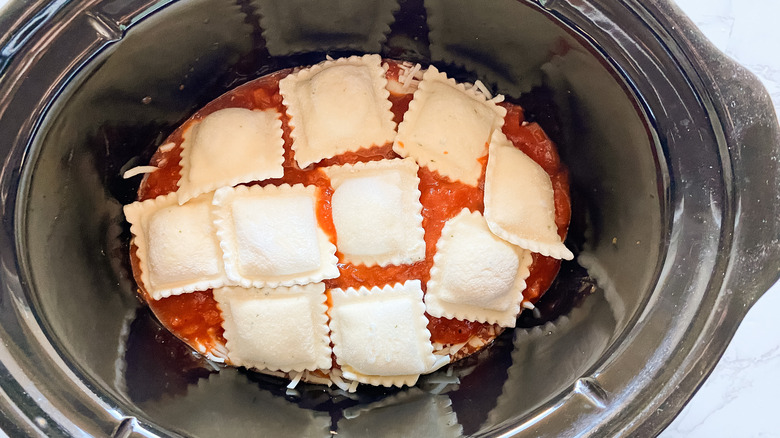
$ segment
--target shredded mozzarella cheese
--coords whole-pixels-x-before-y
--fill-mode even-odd
[[[292,378],[290,383],[287,386],[287,388],[292,390],[293,389],[297,386],[301,379],[304,373],[302,372],[295,372],[291,373]]]
[[[130,169],[123,173],[123,179],[128,179],[141,174],[151,173],[157,171],[159,168],[155,166],[137,166]]]
[[[476,80],[474,84],[473,88],[475,88],[480,92],[489,100],[493,98],[492,94],[487,88],[480,80]]]
[[[404,69],[404,73],[403,78],[400,78],[402,83],[402,90],[407,91],[411,90],[416,88],[422,78],[422,75],[419,75],[422,67],[418,62],[409,70]]]

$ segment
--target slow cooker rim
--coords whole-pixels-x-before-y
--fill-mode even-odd
[[[723,238],[728,239],[730,252],[721,256],[723,265],[719,272],[718,298],[709,316],[718,322],[702,329],[702,337],[708,341],[697,346],[674,391],[658,404],[658,408],[650,411],[638,431],[658,434],[673,420],[710,375],[746,314],[756,302],[780,277],[780,202],[780,131],[774,107],[767,91],[755,75],[715,47],[675,3],[663,0],[652,0],[643,4],[637,0],[623,0],[632,4],[636,11],[657,23],[656,30],[677,57],[686,62],[686,73],[712,115],[711,121],[718,140],[727,182],[733,215],[731,225],[723,230]],[[746,131],[761,125],[760,143],[745,142]],[[749,154],[764,162],[748,171],[744,158]],[[766,186],[750,183],[750,174],[766,175]],[[747,154],[749,147],[757,149]]]

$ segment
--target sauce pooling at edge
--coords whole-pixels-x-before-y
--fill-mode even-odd
[[[292,152],[289,122],[278,86],[279,81],[293,71],[289,68],[263,77],[232,90],[209,103],[169,136],[164,144],[173,143],[175,147],[157,150],[149,163],[159,169],[145,177],[138,191],[138,200],[150,199],[176,191],[181,169],[180,165],[182,136],[192,123],[218,110],[226,108],[274,109],[281,114],[284,143],[284,177],[252,184],[301,184],[317,186],[317,216],[319,224],[334,244],[336,239],[330,204],[333,189],[321,167],[385,159],[400,158],[388,144],[342,154],[303,169],[298,168]],[[378,267],[339,262],[340,277],[324,281],[328,289],[392,284],[412,279],[420,279],[424,292],[443,224],[464,208],[484,212],[483,195],[487,155],[481,159],[482,173],[477,187],[451,181],[424,167],[419,168],[420,187],[426,255],[424,260],[410,265]],[[140,292],[159,320],[177,336],[192,345],[211,346],[215,341],[224,343],[221,315],[211,290],[190,293],[154,300],[139,286]],[[540,165],[550,176],[554,192],[556,225],[561,239],[565,237],[571,215],[567,172],[560,162],[555,146],[536,123],[525,123],[522,107],[508,103],[500,103],[507,111],[503,131],[511,142]],[[490,337],[490,333],[499,333],[501,328],[490,324],[433,317],[427,314],[432,343],[451,344],[465,342],[473,336]],[[524,297],[532,303],[536,302],[552,283],[560,267],[560,260],[534,253]],[[399,123],[407,110],[412,94],[390,94],[395,123]],[[387,79],[397,81],[401,70],[397,61],[384,60],[389,64]],[[141,285],[139,261],[133,246],[131,256],[136,283]]]

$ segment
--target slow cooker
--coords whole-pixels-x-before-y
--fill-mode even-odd
[[[752,75],[713,48],[672,3],[662,0],[380,0],[335,2],[252,0],[80,0],[74,1],[10,1],[0,15],[0,205],[3,211],[0,238],[0,426],[7,435],[96,436],[570,436],[654,436],[670,422],[711,371],[747,310],[780,274],[780,130],[768,95]],[[502,335],[484,354],[448,367],[402,390],[367,389],[351,394],[312,385],[286,391],[284,381],[242,370],[224,369],[199,356],[162,328],[136,297],[128,257],[129,232],[121,207],[134,199],[138,181],[121,179],[122,171],[146,162],[162,139],[199,107],[241,83],[280,69],[363,52],[436,66],[462,81],[479,81],[521,104],[557,144],[571,175],[574,214],[567,243],[576,253],[536,312],[521,315],[519,327]]]

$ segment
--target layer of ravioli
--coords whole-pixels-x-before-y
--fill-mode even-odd
[[[138,192],[139,202],[125,208],[133,225],[132,263],[139,290],[161,322],[182,340],[212,358],[274,374],[352,389],[359,383],[390,386],[413,385],[418,376],[480,350],[513,323],[521,307],[530,308],[552,283],[561,261],[517,246],[512,240],[525,230],[515,224],[505,225],[502,205],[493,205],[493,217],[486,212],[486,187],[506,182],[486,182],[491,135],[496,133],[547,175],[552,197],[544,201],[559,244],[565,236],[570,217],[568,178],[553,145],[536,123],[525,122],[522,108],[484,93],[484,85],[458,84],[433,68],[426,73],[432,85],[417,89],[425,77],[419,66],[382,59],[374,55],[326,62],[313,68],[283,70],[240,86],[205,106],[168,137],[152,158]],[[203,211],[186,220],[208,244],[201,251],[217,248],[221,271],[202,261],[188,265],[185,246],[179,255],[165,246],[167,264],[150,268],[148,231],[151,216],[165,217],[167,206],[187,207],[198,203],[210,213],[215,228],[204,232]],[[486,293],[454,285],[455,273],[480,272],[479,259],[469,266],[468,246],[494,243],[497,278]],[[452,102],[469,103],[480,116],[460,124],[434,117]],[[201,170],[187,166],[187,142],[198,144]],[[208,159],[220,149],[206,144],[209,137],[231,142],[223,151],[231,156]],[[330,88],[343,77],[354,78],[344,98]],[[442,235],[442,231],[464,231],[479,229],[479,234],[464,239]],[[435,147],[424,147],[436,132],[447,137]],[[247,157],[254,157],[265,154],[261,165],[246,167]],[[212,114],[238,114],[242,119],[210,119]],[[339,127],[332,122],[333,111],[344,113],[338,122],[350,125]],[[412,112],[409,105],[418,95],[423,108]],[[460,119],[468,114],[453,109],[446,117]],[[458,138],[472,138],[469,147],[458,146]],[[220,134],[219,125],[231,127],[235,134]],[[254,339],[253,333],[274,333],[267,339]],[[506,192],[496,192],[489,202],[506,198]],[[437,89],[460,92],[452,96],[436,94]],[[166,266],[181,266],[181,272],[165,272]],[[504,230],[492,233],[491,219]],[[426,133],[424,123],[439,124]],[[199,283],[196,270],[208,273]],[[459,125],[466,134],[450,131]],[[287,221],[287,210],[298,212]],[[198,131],[208,133],[198,143]],[[259,151],[244,154],[246,146]],[[203,237],[214,231],[214,241]]]

